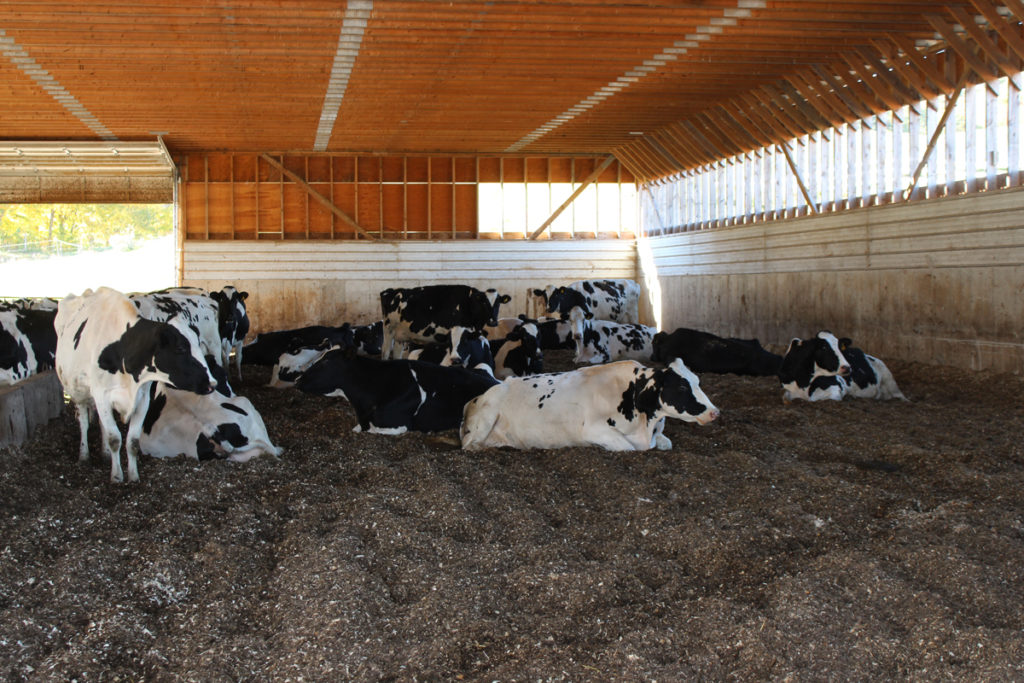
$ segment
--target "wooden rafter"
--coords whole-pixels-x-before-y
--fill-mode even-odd
[[[1019,63],[1015,65],[1008,59],[1006,55],[995,43],[983,29],[960,7],[948,7],[948,11],[955,21],[960,24],[978,47],[1005,76],[1009,78],[1011,84],[1016,90],[1017,86],[1012,77],[1020,72]]]
[[[953,50],[957,52],[982,80],[987,81],[995,80],[998,76],[976,53],[973,48],[958,36],[952,27],[942,17],[935,15],[927,15],[925,17]],[[991,86],[987,87],[995,94]]]
[[[1024,60],[1024,40],[1017,26],[1008,22],[1005,18],[1001,16],[989,0],[971,0],[972,4],[986,20],[989,26],[994,29],[1016,55],[1018,59]]]

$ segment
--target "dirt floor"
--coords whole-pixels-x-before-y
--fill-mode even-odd
[[[280,461],[265,457],[246,463],[141,460],[141,484],[111,486],[107,463],[77,464],[77,426],[70,408],[24,446],[0,452],[0,680],[291,681],[493,681],[868,680],[1022,680],[1024,667],[1024,379],[893,361],[889,364],[910,403],[848,399],[841,403],[783,405],[774,379],[705,375],[701,385],[724,414],[706,428],[669,421],[669,452],[611,453],[595,449],[462,452],[454,434],[386,436],[353,433],[354,417],[344,401],[264,388],[269,370],[251,367],[239,390],[259,407],[273,439],[287,450]]]

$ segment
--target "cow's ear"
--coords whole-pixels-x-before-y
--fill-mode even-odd
[[[246,291],[240,291],[242,292],[238,292],[239,298],[243,300],[247,299],[249,295],[250,294]]]
[[[790,342],[787,348],[787,354],[794,349],[797,348],[803,344],[803,342],[799,337],[794,337]]]
[[[506,304],[510,302],[511,300],[511,296],[506,294],[507,295],[502,295],[496,300],[501,304]]]
[[[839,338],[838,342],[840,350],[843,351],[847,350],[852,344],[852,339],[843,337],[845,338]]]
[[[214,291],[209,293],[209,296],[214,300],[219,303],[221,303],[227,300],[226,295],[221,291]]]
[[[526,315],[525,313],[517,315],[518,319],[525,322],[527,319]]]

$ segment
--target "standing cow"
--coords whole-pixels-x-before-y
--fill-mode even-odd
[[[235,352],[235,366],[238,378],[242,378],[241,370],[243,342],[249,331],[250,323],[246,310],[245,301],[248,297],[248,292],[238,290],[233,286],[226,286],[220,291],[211,292],[210,297],[218,304],[218,329],[221,340],[223,365],[226,371],[231,352]]]
[[[450,285],[435,285],[407,288],[390,288],[379,293],[384,323],[381,355],[384,360],[394,357],[394,342],[405,344],[410,342],[423,344],[444,342],[454,327],[460,326],[481,332],[486,325],[497,325],[499,307],[512,299],[507,295],[502,295],[493,289],[482,291],[466,285],[454,284]]]
[[[528,296],[533,302],[535,308],[548,313],[569,314],[575,309],[581,310],[587,317],[624,323],[640,323],[639,302],[641,291],[640,285],[633,280],[625,279],[601,279],[599,280],[581,280],[562,287],[554,287],[550,286],[545,289],[533,289],[528,292]]]
[[[599,446],[612,451],[645,450],[655,447],[661,450],[671,449],[672,443],[663,433],[665,418],[671,417],[704,425],[718,418],[719,412],[700,388],[697,376],[676,359],[665,369],[650,369],[633,360],[583,368],[571,372],[508,379],[467,403],[460,433],[463,448],[473,450],[487,447],[554,448],[577,446]]]
[[[113,289],[102,287],[95,291],[88,290],[80,296],[69,295],[60,302],[55,321],[57,338],[56,355],[56,371],[65,391],[75,405],[80,428],[79,461],[88,461],[88,433],[91,409],[95,408],[102,434],[101,447],[111,463],[111,482],[118,483],[125,479],[120,459],[121,435],[115,417],[115,412],[129,426],[125,443],[128,481],[138,482],[137,447],[143,420],[131,418],[147,413],[149,399],[149,382],[160,381],[179,389],[206,395],[213,392],[217,384],[194,337],[170,324],[144,319],[125,295]]]

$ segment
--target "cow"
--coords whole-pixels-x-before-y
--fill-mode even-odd
[[[537,325],[533,322],[525,322],[511,330],[504,338],[491,343],[494,354],[494,373],[497,378],[502,379],[514,376],[523,376],[543,373],[543,352],[539,345]]]
[[[849,377],[844,379],[847,385],[846,394],[856,398],[873,398],[883,400],[897,398],[903,400],[907,400],[898,387],[892,374],[883,361],[862,351],[861,349],[851,346],[852,342],[849,338],[839,338],[839,348],[851,368]]]
[[[235,366],[237,375],[240,381],[242,376],[241,369],[244,341],[250,329],[250,322],[246,310],[245,301],[249,296],[248,292],[238,290],[233,286],[228,285],[219,291],[210,292],[210,297],[218,304],[218,331],[221,339],[223,363],[226,369],[232,350],[235,355]]]
[[[234,462],[243,462],[265,453],[278,458],[283,451],[271,442],[263,420],[249,399],[238,395],[225,396],[218,392],[202,395],[173,388],[160,382],[152,382],[148,407],[144,415],[137,415],[132,418],[143,422],[139,430],[139,448],[141,452],[156,458],[176,457],[182,455],[200,461],[225,458]]]
[[[797,338],[792,339],[784,356],[777,375],[783,387],[783,401],[788,404],[795,399],[812,401],[825,400],[839,400],[846,394],[842,381],[823,378],[850,376],[851,367],[839,347],[839,341],[830,331],[824,330],[817,333],[815,337],[804,340]]]
[[[483,328],[483,332],[487,336],[489,340],[500,340],[506,338],[509,333],[529,319],[525,315],[521,314],[517,317],[511,318],[499,318],[496,325],[488,325]]]
[[[42,310],[13,307],[0,310],[0,386],[11,385],[41,371],[52,369],[54,365],[57,339],[54,324],[56,310]]]
[[[352,349],[339,349],[327,353],[297,380],[296,387],[306,393],[347,398],[355,411],[358,424],[353,430],[395,435],[411,431],[432,432],[454,429],[459,426],[466,402],[498,383],[494,377],[486,372],[457,367],[447,367],[425,362],[405,359],[382,360],[359,355]]]
[[[250,344],[245,345],[243,362],[247,364],[272,365],[278,362],[282,354],[293,353],[299,349],[316,347],[326,340],[332,345],[349,347],[355,344],[353,329],[349,322],[337,327],[317,325],[293,329],[266,332],[258,334]]]
[[[609,320],[622,323],[639,323],[639,301],[641,293],[640,285],[633,280],[625,279],[603,279],[599,280],[581,280],[565,286],[531,290],[528,294],[534,300],[534,305],[549,313],[569,314],[574,309],[579,309],[596,319]]]
[[[578,446],[597,446],[614,451],[671,449],[672,443],[663,433],[666,416],[706,425],[718,417],[719,411],[701,390],[698,377],[677,359],[663,369],[648,368],[635,361],[623,361],[561,373],[508,379],[467,403],[460,432],[462,447],[469,450],[505,446],[516,448],[556,448]]]
[[[299,347],[282,354],[272,369],[271,376],[267,386],[274,388],[284,388],[294,386],[295,382],[305,371],[330,350],[342,348],[338,345],[333,343],[328,339],[323,339],[320,344],[310,347]]]
[[[576,345],[575,363],[580,364],[585,363],[596,364],[622,360],[651,361],[653,338],[657,332],[656,328],[639,324],[589,319],[578,307],[569,315],[574,327],[574,338]]]
[[[557,317],[542,317],[536,320],[538,341],[539,347],[544,350],[576,349],[576,342],[574,332],[574,325],[567,315]]]
[[[763,348],[757,339],[724,338],[707,332],[686,328],[678,328],[671,333],[659,332],[653,338],[651,359],[656,362],[667,363],[676,358],[681,358],[690,369],[697,373],[710,372],[715,373],[760,376],[777,376],[783,358]]]
[[[473,330],[481,330],[488,325],[496,325],[500,306],[512,300],[508,295],[502,295],[493,289],[482,291],[466,285],[452,284],[448,285],[432,285],[408,288],[389,288],[379,293],[384,321],[382,347],[382,359],[393,358],[394,342],[422,344],[444,342],[453,327],[460,326]]]
[[[420,360],[439,364],[445,366],[458,366],[472,368],[482,364],[489,366],[493,369],[495,363],[490,344],[483,332],[456,326],[451,330],[447,343],[443,344],[432,344],[415,349],[408,354],[407,358],[411,360]]]
[[[372,323],[360,325],[356,325],[352,327],[354,345],[358,353],[369,356],[379,356],[381,353],[381,349],[383,341],[383,319]]]
[[[201,288],[179,287],[144,293],[132,293],[128,295],[142,317],[159,322],[176,322],[179,328],[187,326],[197,338],[204,355],[213,355],[219,364],[226,368],[227,360],[220,332],[220,309],[217,301]]]
[[[142,421],[131,418],[147,413],[149,400],[149,382],[160,381],[178,389],[203,394],[213,393],[217,385],[196,338],[173,325],[143,318],[127,296],[111,288],[101,287],[95,291],[87,290],[80,296],[69,295],[60,302],[54,323],[57,336],[55,363],[58,377],[76,409],[80,430],[79,461],[88,461],[88,433],[91,409],[95,408],[101,431],[101,448],[111,463],[111,482],[121,483],[125,475],[120,462],[121,435],[115,417],[115,413],[129,426],[125,440],[128,481],[139,481],[136,453]]]
[[[59,303],[59,299],[48,297],[25,297],[21,298],[0,302],[0,310],[5,310],[10,308],[56,312]]]

